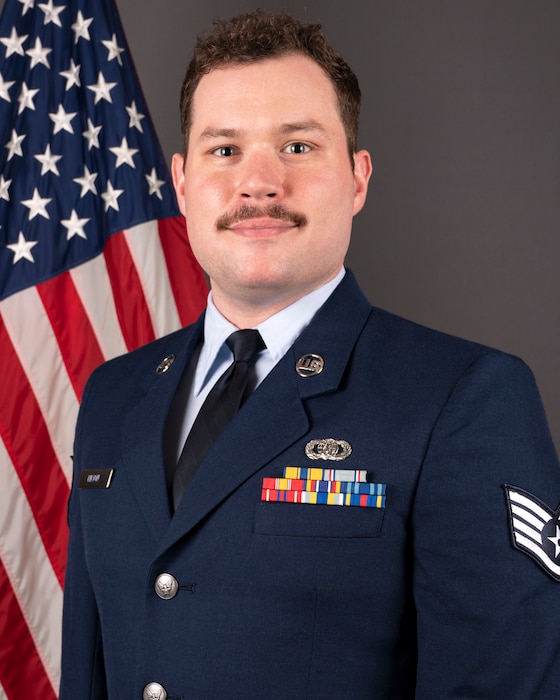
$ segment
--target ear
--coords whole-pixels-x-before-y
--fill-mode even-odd
[[[184,156],[176,152],[172,157],[172,177],[178,202],[179,208],[184,217],[186,216],[185,211],[184,197],[185,195],[184,186],[185,182],[184,173],[184,168],[185,160]]]
[[[354,154],[354,185],[355,189],[354,198],[354,205],[353,214],[356,215],[363,207],[367,198],[368,185],[372,172],[372,163],[370,153],[365,150],[361,150]]]

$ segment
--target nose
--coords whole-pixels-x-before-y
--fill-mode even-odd
[[[276,153],[260,151],[246,155],[240,165],[238,187],[238,193],[241,198],[258,200],[271,199],[281,199],[284,193],[284,169]]]

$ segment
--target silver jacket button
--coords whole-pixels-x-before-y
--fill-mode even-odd
[[[152,682],[145,686],[143,693],[143,700],[167,700],[168,695],[165,689],[160,683]]]
[[[157,595],[164,600],[169,600],[173,598],[177,595],[179,588],[178,581],[170,574],[166,573],[162,573],[156,579],[154,588]]]

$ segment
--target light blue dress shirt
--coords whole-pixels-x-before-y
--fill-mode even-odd
[[[179,439],[180,451],[206,397],[217,380],[233,361],[233,354],[225,343],[230,334],[239,329],[227,320],[215,306],[210,291],[204,322],[204,340],[199,356],[190,391]],[[335,278],[270,317],[256,327],[259,331],[267,347],[260,353],[255,364],[257,387],[284,355],[344,277],[345,271],[343,266]]]

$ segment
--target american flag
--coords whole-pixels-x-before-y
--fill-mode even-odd
[[[73,431],[81,396],[88,374],[99,364],[190,322],[201,312],[206,296],[206,283],[192,255],[162,155],[142,94],[113,0],[6,0],[0,20],[0,699],[56,698],[59,681],[62,593],[67,541],[66,506],[70,483]]]

